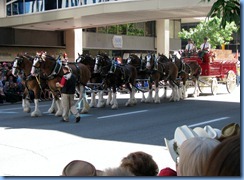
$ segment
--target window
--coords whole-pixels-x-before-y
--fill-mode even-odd
[[[117,34],[117,26],[115,25],[111,26],[108,26],[107,29],[107,33],[110,34]]]
[[[150,22],[145,22],[145,36],[154,37],[155,37],[155,33],[156,35],[155,30],[155,23],[156,25],[155,21],[148,21]]]
[[[118,33],[116,34],[121,35],[126,35],[127,33],[127,24],[122,24],[124,25],[118,25],[117,27]]]
[[[98,27],[97,30],[98,33],[107,33],[107,27],[106,26],[104,27]]]

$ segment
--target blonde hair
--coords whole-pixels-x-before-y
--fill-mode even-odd
[[[203,174],[204,166],[214,148],[220,143],[218,140],[205,137],[193,137],[183,142],[179,150],[179,162],[177,171],[177,175],[184,176],[202,176]]]

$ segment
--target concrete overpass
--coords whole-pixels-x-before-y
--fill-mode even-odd
[[[46,30],[50,31],[83,28],[95,27],[100,26],[116,24],[121,24],[125,23],[147,21],[163,19],[182,19],[182,21],[186,20],[188,22],[195,17],[204,17],[206,16],[215,0],[211,1],[210,3],[206,2],[199,2],[202,0],[120,0],[116,1],[113,1],[75,7],[63,9],[57,9],[43,12],[39,13],[19,15],[0,18],[0,27],[9,27],[25,29],[42,30]]]

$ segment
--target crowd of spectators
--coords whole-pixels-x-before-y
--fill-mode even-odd
[[[4,62],[0,62],[0,103],[8,102],[12,103],[16,102],[21,101],[23,92],[24,92],[24,88],[22,74],[21,74],[17,77],[13,76],[11,71],[12,67],[12,64],[10,63]]]
[[[25,82],[23,81],[24,75],[22,72],[19,72],[19,74],[16,78],[12,73],[12,63],[8,62],[0,62],[0,104],[6,103],[6,102],[10,103],[21,102],[25,87]],[[49,89],[44,89],[39,100],[40,101],[48,100],[52,100],[52,95]],[[32,91],[30,89],[29,94],[30,101],[34,99],[34,95]]]
[[[220,130],[212,127],[208,125],[203,128],[199,127],[192,129],[185,125],[176,128],[174,136],[174,139],[170,140],[165,139],[166,145],[172,158],[176,164],[175,170],[168,167],[159,170],[157,163],[154,161],[152,156],[142,151],[133,152],[121,159],[121,163],[118,167],[108,168],[104,170],[98,170],[89,162],[81,160],[74,160],[67,164],[63,169],[62,176],[196,176],[241,176],[240,157],[240,125],[235,123],[229,123]]]

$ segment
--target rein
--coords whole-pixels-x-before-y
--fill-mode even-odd
[[[52,71],[47,77],[49,79],[51,79],[58,74],[59,74],[60,70],[61,70],[62,66],[57,60],[55,66]]]

